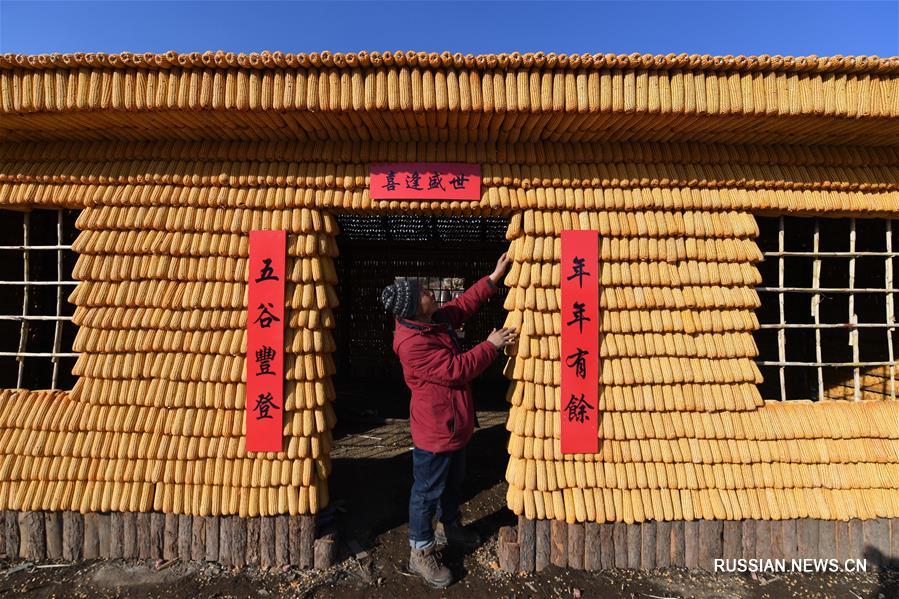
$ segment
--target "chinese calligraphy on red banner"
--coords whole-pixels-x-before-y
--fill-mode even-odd
[[[480,165],[465,163],[377,163],[371,165],[370,178],[370,193],[373,200],[470,200],[477,201],[481,199],[481,186]]]
[[[599,238],[597,231],[561,231],[561,261],[562,275],[561,286],[562,320],[561,344],[562,356],[561,398],[561,453],[597,453],[598,447],[599,328],[598,251]]]
[[[251,231],[249,239],[248,302],[246,361],[246,450],[254,452],[277,452],[282,450],[282,438],[284,373],[283,368],[286,231]]]

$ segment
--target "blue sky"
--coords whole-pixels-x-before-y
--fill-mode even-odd
[[[240,52],[279,50],[286,52],[382,50],[412,50],[482,53],[541,50],[562,53],[603,52],[830,55],[871,54],[886,56],[899,54],[899,1],[783,2],[770,1],[658,2],[520,2],[427,1],[413,2],[276,2],[222,1],[190,2],[158,1],[55,2],[0,0],[0,52],[35,53],[91,51],[114,52],[145,52],[222,50]]]

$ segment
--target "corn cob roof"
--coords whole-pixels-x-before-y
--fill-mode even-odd
[[[899,57],[751,57],[519,54],[475,56],[418,53],[298,54],[267,53],[243,55],[217,53],[169,54],[7,55],[0,57],[0,114],[15,115],[5,118],[0,139],[227,139],[536,141],[656,141],[681,140],[745,142],[890,144],[899,134],[899,78]]]

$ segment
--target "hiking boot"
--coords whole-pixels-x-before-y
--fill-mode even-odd
[[[446,525],[439,522],[435,530],[435,543],[442,546],[448,545],[467,547],[477,547],[481,542],[480,535],[470,527],[465,527],[460,524],[450,525]]]
[[[452,575],[449,569],[441,563],[439,554],[436,550],[436,546],[432,545],[429,549],[416,549],[412,548],[409,561],[409,568],[410,572],[417,574],[431,587],[440,589],[448,587],[452,581]]]

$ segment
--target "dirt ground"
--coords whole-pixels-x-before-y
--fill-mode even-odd
[[[899,597],[899,571],[870,571],[864,574],[796,574],[759,576],[692,572],[679,568],[642,572],[619,570],[596,572],[571,571],[552,567],[531,576],[511,575],[499,571],[495,554],[496,538],[499,527],[516,521],[505,507],[504,465],[506,460],[503,412],[479,413],[481,424],[469,448],[464,517],[486,540],[478,549],[465,553],[447,548],[443,554],[458,581],[443,591],[433,591],[405,571],[408,548],[405,526],[411,466],[406,422],[344,427],[340,432],[332,455],[334,462],[331,493],[335,499],[328,513],[342,540],[342,561],[324,573],[286,569],[265,571],[251,567],[231,570],[212,564],[159,563],[121,560],[89,562],[72,566],[0,561],[0,597],[245,597],[388,598],[439,597],[471,599],[477,597],[523,598],[528,597],[567,598],[610,597],[657,599],[680,597],[834,597],[891,599]]]

